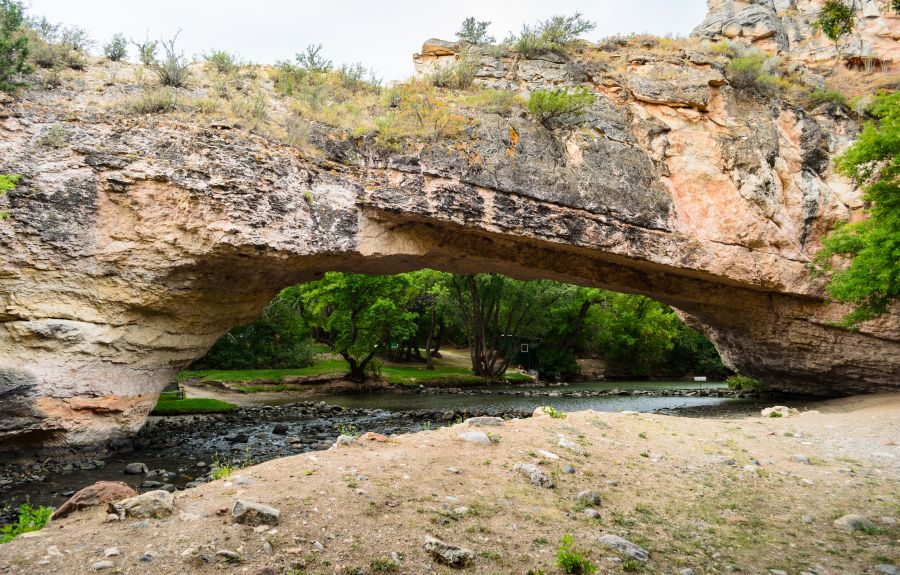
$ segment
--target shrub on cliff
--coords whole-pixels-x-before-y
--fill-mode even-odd
[[[4,195],[7,191],[13,190],[20,179],[20,175],[4,174],[0,174],[0,196]],[[5,210],[0,210],[0,220],[9,218],[10,216],[9,212]]]
[[[15,0],[0,0],[0,91],[10,92],[21,86],[21,82],[15,79],[21,75],[29,72],[30,68],[26,62],[29,51],[28,44],[28,38],[21,32],[24,20],[24,10],[22,4]]]
[[[473,17],[468,17],[462,21],[460,30],[456,34],[460,39],[465,40],[473,44],[490,44],[494,42],[495,38],[487,34],[487,30],[491,23],[490,21],[478,21]]]
[[[240,66],[238,56],[223,50],[213,50],[209,53],[203,55],[207,65],[220,74],[230,74],[236,70]]]
[[[555,125],[577,121],[583,116],[586,109],[594,103],[595,96],[586,87],[580,87],[571,92],[565,89],[536,90],[530,94],[528,102],[528,109],[535,119],[546,127],[551,128]]]
[[[827,290],[835,300],[852,304],[855,309],[844,318],[842,325],[849,327],[884,314],[900,299],[900,92],[879,95],[868,112],[874,120],[867,123],[856,143],[835,160],[837,169],[863,188],[864,198],[869,205],[868,219],[839,227],[824,240],[824,248],[815,256],[821,270],[834,272]],[[849,265],[840,267],[835,260],[840,259],[849,260]]]
[[[566,52],[577,42],[578,36],[592,30],[597,26],[594,22],[584,19],[582,15],[576,12],[573,16],[555,16],[545,21],[541,21],[533,25],[524,25],[521,32],[518,36],[512,35],[504,41],[516,51],[526,57],[530,57],[547,51],[558,52]]]
[[[474,80],[477,69],[477,64],[468,58],[464,57],[453,64],[438,66],[434,73],[430,77],[432,84],[437,87],[443,87],[457,89],[467,89],[471,87]]]
[[[138,60],[145,66],[151,66],[156,60],[159,42],[156,40],[146,39],[142,41],[131,40],[131,42],[136,48],[138,52]]]
[[[175,44],[180,31],[168,40],[161,40],[160,43],[163,49],[163,58],[159,60],[155,60],[150,64],[150,68],[155,72],[163,86],[168,86],[177,88],[185,86],[190,76],[189,67],[190,64],[185,57],[183,52],[176,49]]]
[[[121,34],[115,34],[112,38],[104,47],[104,53],[110,61],[120,61],[126,59],[128,50],[126,38]]]

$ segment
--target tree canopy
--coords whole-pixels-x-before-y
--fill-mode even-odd
[[[824,240],[824,247],[816,256],[817,263],[825,270],[833,272],[828,289],[829,294],[838,301],[853,304],[855,309],[844,318],[843,325],[851,327],[884,314],[900,296],[900,158],[900,92],[878,95],[869,112],[873,120],[867,122],[856,143],[837,159],[837,169],[863,188],[865,201],[869,204],[867,219],[839,227]],[[849,260],[849,266],[835,265],[836,255]]]

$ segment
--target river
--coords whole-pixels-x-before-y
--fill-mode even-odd
[[[180,490],[196,480],[203,481],[215,458],[239,464],[266,460],[328,447],[341,431],[373,431],[384,434],[405,433],[451,423],[461,417],[488,414],[522,417],[541,405],[551,405],[564,412],[583,410],[656,412],[677,415],[711,417],[747,414],[759,410],[762,401],[746,398],[701,396],[724,388],[723,384],[672,382],[615,382],[555,386],[503,387],[469,390],[458,393],[429,390],[414,392],[385,391],[342,395],[324,394],[304,397],[304,403],[297,403],[297,398],[261,399],[259,405],[247,407],[227,416],[183,416],[179,418],[154,418],[136,439],[136,450],[126,453],[118,453],[100,460],[72,463],[52,460],[24,465],[0,464],[0,518],[0,523],[13,519],[13,510],[21,503],[58,506],[79,489],[100,480],[124,481],[142,492],[168,484]],[[149,476],[124,474],[125,464],[137,461],[158,472]]]

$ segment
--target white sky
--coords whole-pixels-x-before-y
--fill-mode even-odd
[[[257,63],[269,63],[290,58],[309,43],[324,44],[323,54],[337,64],[357,61],[377,70],[386,81],[404,79],[413,73],[411,55],[419,50],[424,40],[432,37],[453,40],[462,19],[468,16],[493,22],[489,32],[499,40],[512,31],[519,32],[521,25],[559,14],[568,15],[578,11],[597,24],[597,28],[584,37],[593,41],[615,33],[647,32],[659,35],[685,35],[704,18],[706,10],[706,0],[556,0],[552,2],[529,0],[454,0],[450,2],[426,0],[128,0],[26,0],[30,16],[45,16],[51,21],[86,28],[96,43],[95,52],[115,33],[120,32],[130,38],[169,37],[180,29],[179,45],[187,55],[197,55],[215,48],[239,54],[245,60]]]

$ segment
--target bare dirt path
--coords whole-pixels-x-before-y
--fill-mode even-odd
[[[900,518],[900,393],[826,402],[811,411],[787,418],[693,419],[649,414],[578,412],[559,419],[543,417],[511,421],[500,427],[475,428],[463,424],[366,444],[275,460],[236,472],[233,476],[176,494],[174,515],[160,519],[107,522],[105,509],[79,512],[32,535],[0,546],[0,574],[93,574],[92,565],[108,560],[112,570],[130,574],[253,573],[266,567],[276,574],[379,573],[393,552],[401,561],[400,573],[452,573],[422,549],[428,535],[471,550],[475,558],[465,573],[560,573],[554,565],[557,542],[567,533],[603,573],[675,573],[690,568],[697,575],[732,572],[767,574],[772,568],[793,575],[809,572],[824,575],[876,573],[874,565],[900,561],[897,551],[900,528],[890,520]],[[268,504],[281,510],[278,526],[258,528],[234,524],[227,511],[238,498]],[[599,543],[600,536],[616,534],[650,550],[650,561],[638,564]],[[875,527],[864,532],[847,532],[832,525],[835,519],[851,512],[871,518]],[[553,488],[534,486],[514,465],[532,463],[553,481]],[[577,496],[584,489],[600,495],[599,518],[589,518]],[[496,444],[479,445],[459,440],[458,433],[478,429],[492,433]]]

